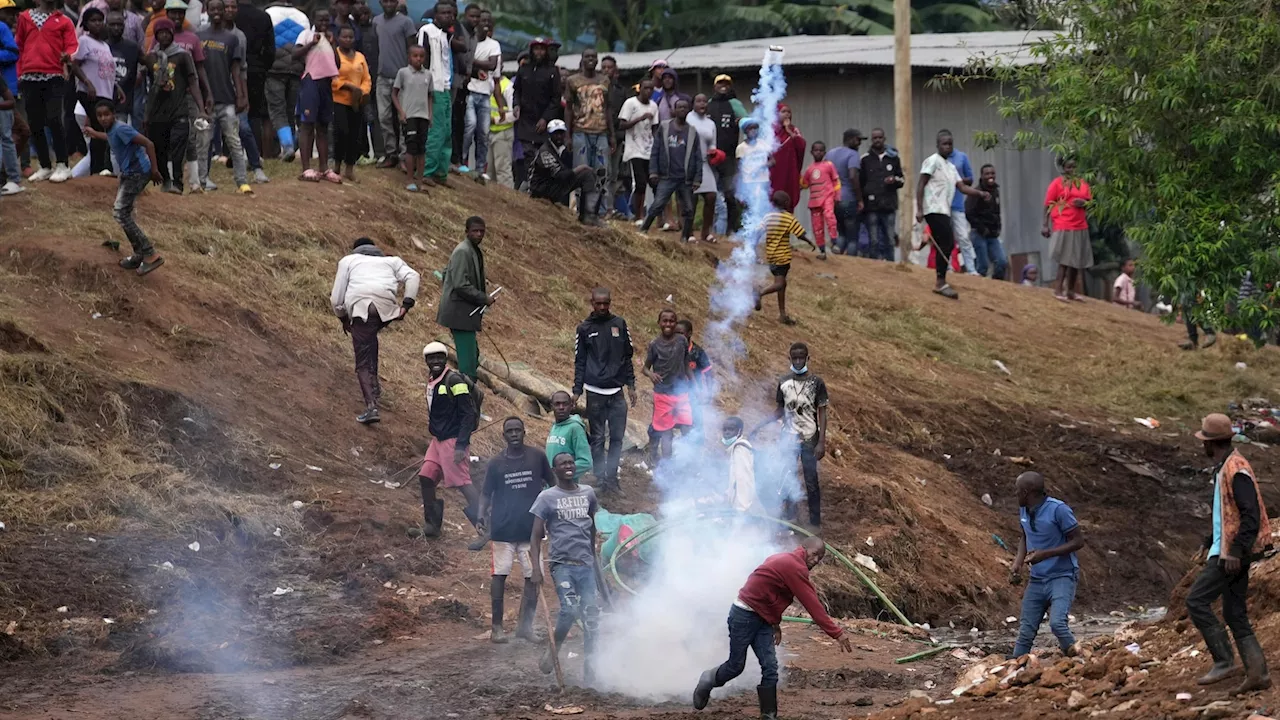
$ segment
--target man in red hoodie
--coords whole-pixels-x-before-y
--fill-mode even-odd
[[[707,705],[712,689],[726,685],[744,671],[748,646],[753,650],[761,667],[761,681],[757,688],[762,720],[777,720],[777,694],[778,668],[775,646],[781,643],[782,635],[780,623],[783,614],[793,601],[798,599],[818,626],[839,643],[842,652],[852,652],[851,642],[841,628],[832,621],[818,598],[808,572],[825,557],[825,543],[819,537],[809,537],[794,551],[771,555],[749,577],[732,605],[728,620],[730,640],[730,652],[727,662],[702,674],[693,695],[694,709],[702,709]]]
[[[17,68],[20,95],[24,98],[32,139],[42,168],[29,178],[33,182],[45,180],[64,182],[71,178],[63,119],[63,104],[68,84],[64,75],[64,67],[77,52],[78,42],[74,22],[56,9],[56,0],[40,0],[39,5],[20,14],[17,23],[15,37],[19,52]],[[46,127],[51,133],[56,166],[51,162]]]

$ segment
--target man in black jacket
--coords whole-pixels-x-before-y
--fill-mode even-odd
[[[904,177],[898,154],[886,145],[884,129],[875,127],[870,133],[871,145],[870,152],[861,159],[861,176],[864,211],[862,220],[867,227],[873,257],[892,261],[897,240],[896,225],[896,215],[898,207],[898,190],[904,185]]]
[[[996,181],[996,170],[992,164],[984,164],[980,171],[979,188],[988,192],[990,196],[990,200],[977,196],[970,196],[965,198],[965,213],[971,227],[970,238],[975,248],[975,269],[979,275],[985,276],[989,265],[992,269],[992,279],[1005,280],[1007,262],[1000,238],[1002,226],[999,187]]]
[[[559,204],[568,205],[571,193],[575,190],[582,190],[581,197],[585,198],[594,193],[597,183],[596,173],[586,165],[572,166],[572,150],[566,147],[567,129],[564,120],[554,119],[547,125],[549,140],[539,146],[529,165],[529,177],[530,197],[537,199],[547,199]],[[588,203],[580,200],[578,208],[578,222],[598,224],[599,220],[594,208],[588,213]]]
[[[549,123],[562,115],[561,99],[563,95],[560,72],[548,54],[549,42],[540,36],[530,42],[530,61],[519,68],[513,84],[513,98],[515,106],[520,109],[516,125],[516,137],[523,145],[527,155],[532,155],[540,145],[546,141]]]
[[[419,478],[424,504],[424,537],[438,537],[442,526],[444,503],[436,498],[436,486],[457,488],[468,502],[463,512],[475,528],[479,537],[468,548],[474,551],[480,550],[488,540],[479,511],[479,492],[471,482],[469,467],[469,445],[472,433],[477,429],[478,415],[475,395],[471,391],[472,385],[464,375],[447,367],[447,349],[442,343],[432,342],[423,348],[424,359],[429,371],[427,390],[430,442],[419,472]]]
[[[740,141],[739,121],[749,115],[733,89],[731,76],[722,73],[715,78],[714,93],[708,104],[707,115],[716,123],[716,147],[725,153],[725,159],[717,168],[717,186],[724,196],[726,205],[729,233],[734,232],[740,228],[741,205],[738,201],[735,190],[737,168],[736,149]]]
[[[603,287],[594,289],[591,297],[592,313],[577,329],[573,399],[575,407],[585,389],[588,437],[594,464],[594,473],[603,491],[619,489],[618,472],[627,421],[628,407],[621,394],[625,386],[630,406],[636,405],[633,347],[625,320],[611,313],[611,292]]]
[[[646,232],[666,207],[673,195],[677,198],[682,221],[682,238],[690,241],[693,237],[694,202],[692,197],[697,191],[701,180],[704,154],[698,134],[686,121],[691,105],[689,100],[680,97],[674,104],[671,118],[655,128],[650,163],[649,184],[655,187],[655,197],[640,227],[641,233]]]

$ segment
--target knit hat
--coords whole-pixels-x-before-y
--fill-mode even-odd
[[[374,241],[367,237],[362,237],[355,240],[352,247],[353,250],[362,246],[371,246],[375,245]]]
[[[166,18],[160,18],[153,23],[153,34],[163,31],[168,31],[172,36],[175,32],[176,25],[170,20]]]
[[[423,352],[424,359],[432,355],[447,355],[448,353],[447,347],[442,343],[436,341],[428,344],[424,347]]]

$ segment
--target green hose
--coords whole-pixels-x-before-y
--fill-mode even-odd
[[[744,514],[731,510],[705,513],[699,515],[674,521],[657,523],[637,533],[618,545],[609,560],[608,568],[618,586],[629,594],[636,595],[636,591],[631,588],[623,581],[618,572],[617,563],[618,558],[627,552],[638,548],[666,530],[715,517],[726,517],[741,518]],[[912,626],[913,624],[865,574],[845,555],[827,542],[824,546],[832,556],[851,571],[872,591],[903,625]],[[808,537],[815,537],[814,533],[781,519],[757,515],[747,515],[752,518],[771,521]],[[809,619],[784,616],[782,620],[792,622],[813,622]]]

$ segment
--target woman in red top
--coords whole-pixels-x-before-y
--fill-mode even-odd
[[[779,103],[778,108],[778,122],[775,126],[776,144],[770,165],[771,193],[781,191],[786,192],[791,201],[791,206],[788,211],[793,213],[800,197],[800,176],[806,149],[806,142],[800,131],[792,123],[792,111],[785,103]]]
[[[1050,248],[1051,259],[1058,264],[1059,270],[1055,283],[1055,298],[1063,301],[1082,300],[1074,291],[1083,271],[1094,264],[1085,206],[1092,199],[1090,186],[1083,180],[1075,177],[1076,163],[1071,157],[1061,160],[1062,174],[1050,183],[1045,197],[1045,216],[1041,234],[1045,237],[1052,237]]]

